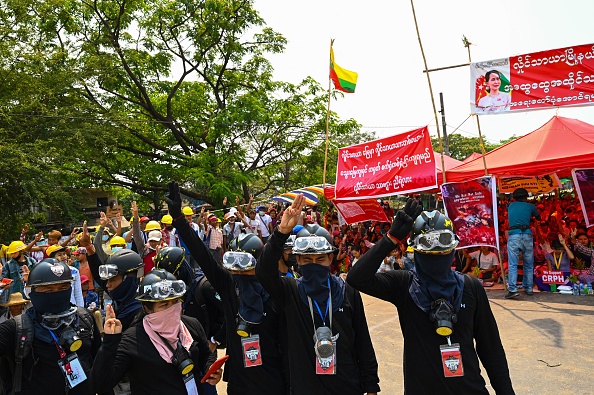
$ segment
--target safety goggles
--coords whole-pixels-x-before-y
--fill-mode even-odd
[[[100,265],[99,268],[99,277],[103,280],[107,280],[116,276],[120,273],[117,266],[112,264],[108,264],[104,265]]]
[[[434,249],[439,247],[445,249],[451,249],[457,246],[458,240],[456,236],[452,231],[448,230],[441,230],[420,234],[413,240],[413,244],[416,249],[420,251],[430,251]]]
[[[294,244],[292,251],[296,254],[318,254],[329,253],[334,251],[334,247],[330,244],[326,238],[319,236],[307,236],[305,237],[300,237],[295,239]]]
[[[255,268],[257,261],[250,253],[233,251],[227,251],[223,256],[223,267],[229,270],[242,271],[247,271]]]
[[[174,297],[180,297],[184,295],[186,291],[186,284],[181,280],[163,280],[156,283],[149,285],[144,286],[144,294],[154,300],[163,300],[168,299]]]
[[[42,318],[41,325],[46,328],[50,330],[54,331],[58,329],[62,326],[67,326],[71,325],[74,321],[76,317],[76,313],[77,309],[74,306],[63,312],[55,314],[48,313],[43,315]]]

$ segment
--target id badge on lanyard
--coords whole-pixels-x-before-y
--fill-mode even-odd
[[[446,378],[455,377],[464,377],[463,365],[459,343],[450,344],[448,336],[448,344],[440,346],[441,358],[444,371],[444,375]]]
[[[320,358],[317,354],[315,360],[316,364],[316,375],[336,375],[336,342],[333,342],[334,346],[334,352],[330,357],[326,358]]]
[[[73,388],[87,379],[86,375],[83,369],[76,353],[73,353],[59,360],[58,359],[58,364],[66,379],[69,389]]]
[[[186,389],[188,395],[199,395],[199,394],[193,373],[190,373],[183,377],[183,378]]]
[[[244,367],[248,368],[262,365],[262,358],[259,337],[258,333],[249,337],[241,339],[243,353]]]

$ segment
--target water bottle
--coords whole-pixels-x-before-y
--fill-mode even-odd
[[[589,284],[584,284],[584,291],[583,295],[588,295],[589,291]]]
[[[584,284],[582,283],[580,283],[579,294],[581,296],[585,295],[584,290],[585,290],[584,288]]]
[[[594,294],[594,290],[592,288],[592,283],[590,282],[588,282],[588,295],[592,295]]]
[[[579,294],[579,285],[577,283],[573,283],[573,288],[572,292],[574,296],[580,295]]]

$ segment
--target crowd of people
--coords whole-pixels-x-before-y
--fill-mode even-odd
[[[227,382],[227,394],[376,394],[379,390],[378,366],[366,321],[360,291],[391,302],[397,307],[405,340],[405,388],[412,393],[433,393],[440,386],[456,393],[486,393],[473,343],[482,345],[479,356],[497,393],[513,393],[504,353],[497,329],[482,286],[500,281],[502,265],[508,278],[513,278],[531,287],[526,264],[522,279],[521,262],[507,264],[507,246],[519,229],[533,251],[537,287],[547,290],[537,276],[542,268],[562,270],[568,276],[578,269],[581,282],[592,281],[593,232],[586,229],[574,198],[553,199],[501,201],[499,207],[500,255],[488,247],[456,250],[458,241],[451,221],[438,211],[423,211],[419,197],[409,199],[403,209],[395,211],[387,200],[380,202],[389,221],[342,225],[332,207],[323,213],[306,205],[299,195],[291,205],[240,203],[228,208],[226,198],[220,214],[183,206],[176,182],[169,185],[168,213],[155,220],[141,215],[133,202],[129,229],[123,229],[121,216],[110,221],[103,212],[95,229],[85,224],[65,236],[56,230],[30,235],[26,226],[18,239],[1,248],[2,280],[0,287],[0,354],[7,363],[0,363],[0,383],[4,389],[20,389],[22,394],[162,393],[216,394],[216,384],[221,378]],[[513,206],[518,202],[529,204],[529,227],[517,227]],[[223,374],[219,367],[206,375],[223,347],[228,357]],[[435,367],[427,379],[416,374],[425,362]],[[463,377],[453,361],[462,355],[466,365]],[[481,329],[472,324],[474,311],[480,311]],[[424,351],[413,357],[406,349],[419,346]],[[446,337],[450,356],[445,359],[443,342]],[[510,297],[518,296],[510,282]]]

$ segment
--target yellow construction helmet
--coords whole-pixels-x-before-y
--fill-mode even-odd
[[[14,241],[9,244],[7,252],[10,255],[16,253],[25,249],[27,247],[26,246],[23,241],[18,240],[20,241]]]
[[[126,242],[124,238],[120,236],[115,236],[111,238],[110,243],[109,242],[110,247],[117,246],[126,246]]]
[[[56,253],[56,252],[65,250],[65,247],[64,247],[60,245],[57,244],[49,246],[46,250],[46,254],[50,257],[52,257],[52,254]]]
[[[160,224],[156,221],[149,221],[146,226],[144,230],[147,232],[154,230],[161,230],[161,228]]]
[[[191,207],[187,206],[182,209],[182,213],[187,216],[192,215],[194,215],[194,213]]]
[[[171,225],[173,221],[173,219],[171,215],[167,214],[161,218],[161,223],[164,224]]]

